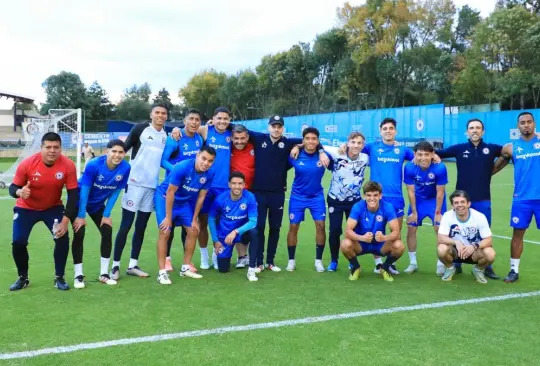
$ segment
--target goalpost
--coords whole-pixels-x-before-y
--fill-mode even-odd
[[[46,132],[56,132],[61,136],[62,142],[62,153],[67,157],[74,161],[77,172],[77,178],[79,178],[81,173],[82,129],[82,109],[50,109],[48,118],[36,118],[22,124],[25,145],[21,153],[13,165],[5,172],[0,174],[0,188],[7,188],[12,182],[17,168],[21,161],[41,150],[41,139]]]

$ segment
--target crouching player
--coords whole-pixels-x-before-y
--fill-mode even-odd
[[[214,172],[209,170],[215,160],[216,154],[215,149],[209,146],[203,146],[197,154],[195,159],[185,160],[175,165],[172,171],[156,190],[154,200],[157,221],[160,229],[157,245],[157,253],[159,269],[157,282],[166,285],[172,284],[167,271],[166,263],[168,240],[173,228],[181,225],[187,233],[183,264],[179,276],[199,279],[203,277],[192,270],[191,262],[199,231],[199,227],[197,219],[208,190],[212,183],[214,176]]]
[[[80,289],[85,287],[83,271],[83,244],[85,236],[86,216],[87,212],[101,233],[101,267],[99,281],[109,285],[116,285],[116,281],[110,278],[108,273],[112,246],[112,221],[110,217],[113,208],[122,190],[126,187],[131,167],[124,157],[126,153],[124,142],[117,139],[109,142],[107,146],[107,154],[89,161],[82,176],[79,181],[79,204],[77,218],[73,221],[74,238],[72,244],[72,251],[75,276],[74,287]]]
[[[252,282],[258,281],[256,265],[257,261],[258,245],[257,236],[253,229],[257,226],[257,203],[254,195],[245,189],[245,178],[243,174],[239,172],[232,172],[229,178],[229,190],[220,194],[214,202],[210,210],[208,223],[215,250],[219,272],[225,273],[229,271],[233,248],[236,243],[249,242],[249,267],[247,275],[248,280]]]
[[[470,208],[471,204],[469,196],[465,191],[458,190],[450,195],[450,199],[453,209],[444,214],[441,221],[438,233],[438,256],[440,260],[445,266],[445,270],[442,277],[442,281],[451,281],[453,276],[457,272],[454,263],[464,263],[475,264],[473,268],[472,273],[478,282],[483,284],[487,283],[483,270],[494,262],[496,254],[492,246],[492,234],[489,224],[485,215],[475,210]]]
[[[386,256],[386,260],[383,264],[380,273],[385,281],[394,281],[389,268],[400,258],[404,251],[404,245],[400,238],[399,224],[394,207],[391,203],[382,200],[382,186],[376,182],[370,181],[365,184],[363,188],[365,199],[356,203],[352,208],[346,227],[346,237],[341,243],[341,250],[345,257],[349,260],[351,273],[349,277],[350,280],[358,280],[360,273],[360,265],[356,256],[371,254],[382,257]],[[387,222],[391,230],[390,234],[384,235]]]

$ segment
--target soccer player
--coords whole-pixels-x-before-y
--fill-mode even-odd
[[[381,198],[383,189],[378,182],[368,181],[363,188],[365,199],[357,202],[353,207],[347,221],[345,238],[341,243],[341,251],[350,263],[350,280],[358,280],[360,273],[360,265],[356,256],[367,254],[387,257],[379,272],[385,281],[391,282],[394,280],[390,271],[392,264],[400,258],[404,251],[404,245],[400,239],[399,224],[393,205]],[[388,223],[391,233],[386,236],[386,227]]]
[[[72,244],[72,251],[74,267],[74,287],[80,289],[85,287],[83,268],[83,245],[85,236],[86,216],[87,212],[100,232],[101,236],[101,267],[99,281],[109,285],[116,285],[116,281],[109,277],[109,266],[112,247],[112,220],[110,216],[113,208],[121,192],[126,186],[131,167],[124,159],[125,153],[125,144],[120,140],[112,140],[107,145],[107,154],[94,159],[88,163],[79,182],[79,197],[78,214],[73,223],[74,238]]]
[[[131,150],[131,169],[126,190],[122,199],[122,219],[115,241],[113,263],[111,276],[115,281],[119,280],[121,256],[126,243],[128,234],[135,220],[135,229],[132,239],[131,256],[126,274],[145,278],[149,276],[146,272],[142,271],[138,265],[138,259],[141,251],[147,224],[154,207],[154,194],[159,182],[159,177],[161,161],[167,138],[167,134],[164,129],[164,125],[168,117],[168,111],[165,105],[153,105],[150,115],[151,123],[138,123],[130,132],[125,142],[126,151]]]
[[[259,281],[256,275],[257,247],[257,241],[252,230],[256,227],[257,219],[257,204],[254,195],[250,192],[244,189],[245,185],[245,178],[243,174],[239,172],[232,172],[229,181],[230,190],[222,193],[214,202],[210,211],[209,218],[209,225],[215,251],[217,258],[218,270],[223,273],[229,271],[233,247],[236,243],[250,241],[250,249],[249,268],[247,274],[247,279],[251,282]],[[251,236],[250,240],[241,237],[246,236]]]
[[[493,171],[498,171],[507,164],[510,159],[514,163],[514,190],[510,224],[513,228],[511,243],[510,271],[503,281],[510,283],[517,281],[519,277],[519,264],[523,249],[523,242],[524,236],[534,216],[536,221],[537,229],[540,229],[540,181],[537,176],[540,171],[540,139],[535,133],[536,126],[534,116],[529,112],[521,112],[518,117],[518,128],[521,134],[520,140],[504,145],[501,154],[502,158],[497,161]]]
[[[456,271],[454,263],[463,263],[476,264],[473,268],[472,273],[478,282],[483,284],[488,283],[483,273],[486,267],[494,262],[496,253],[492,247],[492,234],[489,224],[485,215],[471,207],[471,200],[466,191],[458,190],[451,194],[449,199],[453,208],[443,214],[438,232],[438,257],[444,264],[445,270],[442,276],[442,281],[451,281]]]
[[[204,142],[202,137],[198,133],[201,123],[202,117],[201,112],[196,109],[189,109],[184,118],[184,127],[181,131],[182,136],[182,140],[177,140],[170,136],[168,137],[162,157],[161,166],[166,170],[166,176],[173,170],[174,165],[184,160],[191,159],[198,153]],[[173,271],[170,253],[172,244],[174,237],[174,230],[172,230],[169,237],[167,245],[167,249],[166,268],[169,272]],[[187,233],[182,226],[182,242],[185,243]],[[197,271],[193,266],[192,270]]]
[[[327,200],[330,223],[329,243],[331,255],[331,261],[327,269],[329,271],[337,271],[340,244],[340,238],[342,231],[343,216],[347,219],[351,212],[353,206],[362,199],[360,191],[363,183],[365,169],[369,163],[369,156],[361,152],[364,147],[365,142],[365,138],[363,134],[359,132],[353,132],[348,135],[347,148],[345,154],[339,154],[337,147],[325,146],[325,150],[331,155],[333,162],[330,167],[332,171],[332,179],[328,193]]]
[[[55,244],[54,252],[55,274],[54,286],[60,290],[69,290],[69,286],[64,279],[65,268],[69,251],[68,223],[76,217],[78,195],[76,169],[75,164],[62,154],[61,136],[53,132],[46,132],[41,139],[41,151],[23,160],[17,168],[13,181],[9,188],[10,195],[17,199],[14,209],[12,243],[12,253],[19,277],[10,287],[11,291],[21,290],[29,285],[28,270],[29,266],[28,239],[34,226],[38,222],[43,222],[52,233]],[[67,201],[65,210],[60,198],[64,185],[67,190]]]
[[[303,149],[298,156],[297,159],[289,158],[289,162],[295,171],[295,176],[292,187],[292,191],[289,204],[289,213],[290,223],[287,240],[289,259],[286,271],[293,271],[296,269],[295,258],[296,249],[300,224],[304,219],[305,210],[308,208],[315,223],[316,231],[316,251],[315,268],[317,272],[324,272],[324,267],[322,263],[322,258],[326,239],[325,226],[326,208],[324,198],[324,192],[321,182],[325,172],[325,168],[320,161],[317,149],[319,142],[319,131],[313,127],[308,127],[302,132],[303,138]]]
[[[83,147],[82,148],[81,155],[84,157],[85,161],[85,169],[89,162],[95,157],[95,153],[92,147],[93,146],[90,146],[88,142],[85,142]]]
[[[191,270],[191,261],[195,247],[198,233],[198,224],[197,219],[208,190],[212,183],[214,172],[210,169],[216,158],[216,152],[212,147],[204,145],[193,159],[185,160],[175,165],[173,170],[158,188],[155,195],[156,217],[160,230],[157,245],[159,272],[157,280],[160,284],[171,284],[167,271],[166,264],[167,243],[171,230],[176,226],[182,226],[187,233],[184,258],[184,262],[179,276],[199,279],[203,277]]]
[[[423,219],[427,217],[431,219],[436,234],[437,234],[442,214],[446,210],[445,191],[445,187],[448,182],[446,165],[433,163],[434,148],[428,141],[421,141],[414,146],[416,164],[412,162],[406,164],[404,170],[404,181],[407,187],[409,201],[409,205],[407,221],[408,226],[407,235],[407,243],[409,254],[410,264],[404,272],[410,274],[416,272],[418,268],[416,255],[417,241],[417,228],[422,225]],[[444,271],[444,265],[439,261],[437,265],[437,274],[442,275]]]
[[[493,168],[496,159],[500,157],[502,146],[496,144],[486,143],[483,139],[485,131],[483,122],[478,119],[472,119],[467,122],[467,130],[468,142],[450,146],[442,150],[437,150],[436,153],[441,159],[448,158],[456,158],[457,175],[456,190],[462,190],[466,192],[470,195],[472,208],[484,214],[491,226],[491,201],[490,186]],[[499,279],[492,269],[490,264],[484,271],[486,276],[493,279]],[[455,263],[456,273],[461,273],[461,260]]]

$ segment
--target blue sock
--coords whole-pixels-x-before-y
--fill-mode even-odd
[[[352,257],[354,258],[349,259],[349,263],[351,264],[351,270],[353,273],[356,269],[360,268],[360,265],[356,256]]]
[[[324,251],[324,244],[316,244],[316,259],[318,260],[322,260],[323,253]]]
[[[492,266],[493,265],[489,265],[485,268],[488,270],[493,271]]]
[[[294,260],[295,258],[296,246],[288,246],[287,249],[288,247],[289,260]]]

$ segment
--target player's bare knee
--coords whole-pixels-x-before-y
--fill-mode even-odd
[[[485,247],[482,251],[482,254],[485,259],[488,263],[492,263],[494,262],[496,257],[496,253],[494,249],[490,247],[486,248]]]
[[[392,247],[392,252],[393,256],[400,256],[404,253],[405,249],[404,243],[400,240],[397,240],[393,242]]]
[[[349,253],[353,251],[353,244],[351,240],[346,238],[342,240],[340,246],[341,251],[345,254]]]
[[[442,258],[448,255],[450,247],[448,245],[442,244],[438,244],[437,249],[438,257],[441,258]]]

